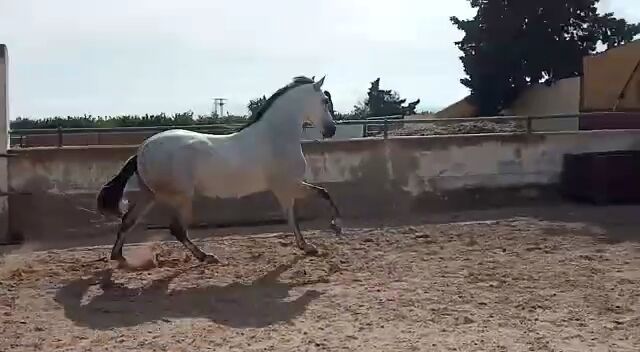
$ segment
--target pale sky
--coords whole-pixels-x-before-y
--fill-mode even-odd
[[[313,1],[291,0],[240,0],[226,1],[204,0],[116,0],[102,1],[80,0],[0,0],[0,43],[7,43],[10,60],[10,116],[36,117],[57,115],[170,113],[191,110],[201,114],[210,112],[213,97],[227,97],[230,112],[244,115],[249,99],[263,95],[269,95],[298,75],[317,76],[327,75],[325,87],[331,91],[336,109],[345,112],[364,97],[371,81],[380,76],[383,88],[397,90],[404,98],[423,100],[419,108],[430,109],[443,107],[465,96],[468,92],[459,82],[463,72],[455,42],[463,36],[449,21],[449,16],[470,17],[474,14],[466,0],[395,0],[335,0]],[[640,7],[634,4],[639,0],[608,0],[600,7],[632,21],[640,21]]]

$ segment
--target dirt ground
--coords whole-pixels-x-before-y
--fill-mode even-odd
[[[285,233],[200,239],[195,242],[222,258],[227,265],[199,265],[175,242],[154,243],[158,251],[158,267],[144,271],[115,270],[108,262],[98,260],[107,255],[109,247],[79,248],[33,252],[26,248],[0,258],[0,351],[8,351],[332,351],[640,351],[640,245],[634,240],[611,240],[605,230],[578,222],[548,221],[513,216],[503,220],[379,227],[348,227],[340,238],[327,231],[307,231],[307,237],[322,249],[319,257],[303,257],[292,245],[293,238]],[[124,254],[133,257],[148,245],[129,245]]]

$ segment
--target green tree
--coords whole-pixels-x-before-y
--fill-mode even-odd
[[[478,106],[482,115],[493,115],[509,105],[525,87],[541,82],[551,84],[557,80],[582,74],[582,57],[595,52],[600,42],[609,48],[629,42],[640,33],[640,24],[628,24],[624,19],[615,18],[612,13],[598,14],[596,6],[599,0],[468,0],[477,13],[471,20],[461,20],[455,16],[451,18],[452,23],[466,35],[456,44],[463,54],[461,58],[467,77],[462,79],[461,83],[471,89],[471,101]]]
[[[353,118],[361,119],[368,117],[375,117],[397,115],[402,115],[415,114],[416,107],[420,102],[420,98],[405,105],[407,99],[401,98],[397,92],[392,90],[386,90],[380,89],[380,77],[372,82],[367,94],[367,98],[355,106],[351,114]]]
[[[263,105],[264,105],[267,100],[266,96],[262,95],[264,96],[249,101],[247,107],[250,113],[250,115],[253,115],[258,112]]]

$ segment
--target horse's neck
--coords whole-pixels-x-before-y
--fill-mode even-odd
[[[264,117],[263,125],[256,126],[256,131],[263,135],[273,146],[300,146],[303,131],[302,124],[302,117],[299,111],[294,104],[288,104],[284,102],[272,108]]]

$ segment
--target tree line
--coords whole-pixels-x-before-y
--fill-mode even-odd
[[[139,115],[97,116],[87,115],[77,116],[34,118],[27,118],[19,117],[9,123],[12,129],[74,128],[101,128],[124,127],[173,126],[182,126],[204,124],[239,124],[246,123],[260,109],[267,99],[266,95],[252,100],[247,104],[248,115],[237,115],[219,116],[215,114],[203,115],[196,115],[191,111],[169,114],[164,113]],[[397,115],[414,114],[420,99],[407,103],[396,91],[380,89],[380,77],[372,82],[365,99],[354,107],[353,111],[346,113],[336,112],[335,119],[361,119],[374,116]]]
[[[11,129],[40,129],[63,128],[98,128],[131,127],[168,126],[182,126],[202,124],[217,124],[240,123],[246,122],[246,116],[229,116],[201,115],[196,116],[192,111],[169,114],[162,113],[156,114],[134,115],[102,116],[94,116],[90,115],[76,116],[36,118],[24,118],[20,117],[10,122]]]

